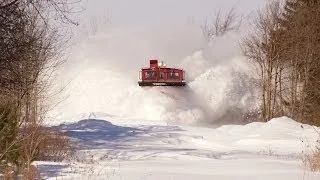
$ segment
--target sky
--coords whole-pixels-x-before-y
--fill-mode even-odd
[[[268,0],[83,0],[85,11],[84,10],[86,16],[104,16],[111,19],[112,24],[125,25],[123,24],[135,25],[148,24],[152,23],[179,22],[187,21],[191,18],[204,18],[209,17],[220,9],[224,12],[229,9],[235,6],[237,11],[246,14],[253,12]]]

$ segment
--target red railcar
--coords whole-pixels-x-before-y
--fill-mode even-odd
[[[140,72],[140,76],[139,77],[140,81],[138,81],[139,86],[184,86],[186,85],[185,78],[184,80],[185,73],[183,69],[173,68],[169,68],[162,62],[159,63],[158,60],[150,60],[150,67],[146,68],[142,68]]]

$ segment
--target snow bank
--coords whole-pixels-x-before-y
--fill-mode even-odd
[[[190,25],[174,25],[169,27],[114,27],[90,36],[79,43],[72,51],[72,58],[60,72],[60,78],[56,81],[67,80],[71,82],[65,93],[66,99],[50,115],[56,117],[60,120],[49,123],[56,123],[69,120],[79,114],[95,112],[102,112],[126,118],[137,119],[145,119],[168,122],[201,123],[225,122],[225,120],[237,123],[245,118],[241,117],[256,107],[256,94],[250,69],[244,58],[239,55],[239,51],[236,46],[238,34],[231,34],[217,39],[210,44],[206,44],[202,37],[200,29]],[[150,88],[146,87],[142,88],[137,85],[139,69],[148,65],[150,58],[155,58],[165,61],[168,66],[181,67],[185,69],[187,73],[188,86],[183,88],[161,87]]]
[[[317,144],[320,128],[296,122],[290,118],[284,117],[279,117],[265,123],[261,122],[255,122],[244,125],[225,125],[215,129],[211,128],[198,127],[183,125],[178,126],[166,125],[146,125],[143,123],[137,124],[129,120],[120,122],[117,118],[95,119],[86,119],[73,123],[62,124],[54,128],[65,132],[77,142],[79,150],[99,150],[106,151],[101,154],[109,154],[111,159],[124,160],[129,160],[142,158],[142,155],[149,158],[149,154],[153,154],[152,159],[162,159],[170,160],[174,157],[175,160],[196,159],[228,159],[232,156],[252,155],[251,157],[257,155],[283,157],[294,159],[299,159],[308,148],[312,148]]]
[[[319,140],[319,134],[316,132],[319,132],[320,128],[305,124],[299,123],[289,118],[284,116],[284,117],[275,118],[265,123],[259,122],[254,122],[243,126],[235,125],[227,125],[216,129],[221,136],[225,136],[230,139],[226,141],[232,141],[235,149],[240,149],[253,152],[260,151],[266,153],[270,153],[279,155],[300,155],[309,148],[313,148],[317,143],[318,138]]]
[[[72,166],[41,162],[37,162],[39,168],[47,178],[76,179],[90,177],[90,179],[105,179],[107,174],[111,173],[108,179],[140,179],[146,172],[151,176],[147,179],[189,179],[210,179],[214,178],[223,179],[298,179],[319,179],[320,174],[313,174],[303,170],[301,158],[307,147],[315,145],[319,136],[317,132],[320,128],[298,123],[287,117],[276,118],[266,123],[256,122],[245,125],[225,125],[217,129],[182,125],[178,126],[164,125],[145,125],[145,121],[138,124],[130,120],[120,122],[117,118],[110,117],[105,113],[106,119],[101,120],[93,119],[82,120],[78,122],[60,125],[54,128],[62,130],[77,143],[78,150],[76,156],[80,161],[72,163]]]

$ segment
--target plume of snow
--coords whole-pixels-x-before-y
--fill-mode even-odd
[[[170,26],[126,27],[110,27],[94,34],[80,41],[72,51],[72,58],[60,72],[61,77],[57,81],[69,79],[71,83],[67,90],[68,99],[57,107],[52,115],[63,121],[69,121],[73,117],[83,113],[100,112],[106,113],[121,117],[136,119],[145,119],[169,122],[196,123],[214,124],[216,122],[222,123],[243,121],[244,115],[256,108],[256,90],[250,67],[242,56],[237,45],[240,36],[236,33],[230,33],[225,36],[217,38],[209,44],[204,41],[200,28],[190,25],[175,24]],[[150,59],[157,59],[166,62],[167,66],[184,68],[187,74],[187,80],[188,86],[179,88],[173,87],[138,87],[139,69],[148,65]]]

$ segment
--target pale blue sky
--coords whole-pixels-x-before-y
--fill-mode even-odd
[[[204,18],[212,14],[219,9],[225,10],[229,9],[236,4],[237,11],[248,13],[254,11],[259,7],[267,2],[267,0],[84,0],[85,5],[86,9],[86,13],[99,16],[103,14],[107,14],[111,15],[111,19],[113,24],[125,24],[154,23],[162,23],[170,21],[172,22],[177,21],[187,21],[189,18],[194,17],[198,19]]]

